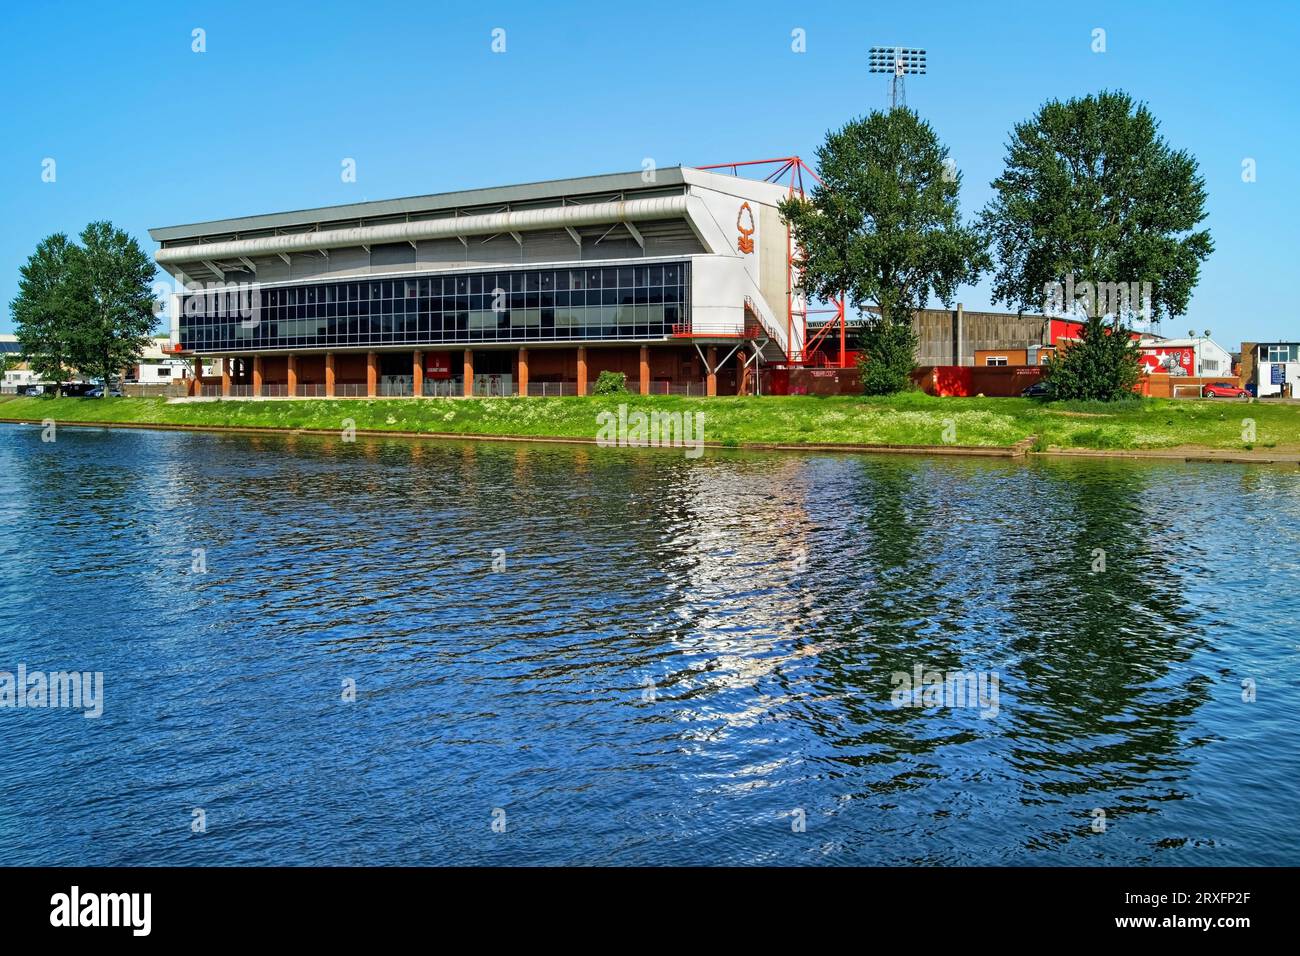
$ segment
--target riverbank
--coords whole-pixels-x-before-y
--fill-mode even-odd
[[[1045,403],[1019,398],[945,398],[909,393],[882,398],[846,397],[724,397],[712,399],[628,395],[579,398],[453,399],[240,400],[169,403],[162,399],[93,399],[13,397],[0,398],[0,420],[73,424],[336,432],[350,424],[360,433],[594,441],[600,426],[597,416],[625,405],[628,412],[703,413],[703,443],[723,447],[867,447],[1003,454],[1045,451],[1137,453],[1158,452],[1160,457],[1204,456],[1237,460],[1300,460],[1300,406],[1236,401],[1146,399],[1114,405],[1087,403]]]

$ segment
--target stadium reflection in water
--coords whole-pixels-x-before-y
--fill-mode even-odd
[[[0,540],[0,669],[103,671],[104,716],[35,709],[0,710],[0,819],[17,863],[923,863],[946,864],[1300,863],[1290,782],[1300,770],[1292,716],[1300,706],[1293,625],[1300,495],[1289,472],[1236,466],[710,453],[695,461],[671,451],[78,430],[42,444],[38,428],[0,430],[5,535]],[[915,671],[996,675],[1000,694],[993,716],[972,706],[897,706],[891,676]],[[207,833],[191,832],[192,809],[205,810]],[[495,809],[505,811],[505,833],[491,829]]]

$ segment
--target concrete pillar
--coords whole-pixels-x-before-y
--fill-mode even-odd
[[[229,397],[231,393],[231,365],[232,361],[231,357],[227,356],[222,358],[221,388],[223,397]]]
[[[463,395],[468,398],[473,396],[473,384],[474,372],[473,351],[470,349],[465,349],[463,359]]]
[[[325,356],[325,392],[326,396],[331,398],[335,396],[336,377],[335,360],[335,354],[332,352],[327,352]]]
[[[640,390],[641,395],[650,395],[650,376],[649,353],[648,346],[643,345],[640,347],[639,368]]]
[[[528,359],[528,351],[526,347],[520,347],[518,351],[518,395],[527,397],[528,393],[529,370]]]
[[[203,382],[203,366],[201,357],[195,357],[193,369],[193,383],[191,387],[190,393],[195,396],[201,395]]]
[[[263,377],[262,356],[257,355],[253,358],[252,381],[252,394],[255,396],[262,396],[262,391]]]
[[[367,353],[367,368],[366,372],[367,380],[367,396],[372,398],[377,396],[378,390],[378,357],[376,352],[371,351]]]
[[[296,356],[293,352],[287,355],[287,392],[289,397],[296,396],[298,381],[298,374],[296,362]]]
[[[423,392],[424,371],[423,352],[417,350],[413,354],[413,364],[412,368],[413,376],[413,395],[417,397],[422,396]]]
[[[953,364],[958,366],[967,364],[965,360],[964,328],[963,327],[964,312],[962,303],[958,303],[955,315],[955,349],[956,353]],[[973,356],[972,354],[971,363],[973,366]]]
[[[706,395],[709,397],[715,397],[717,393],[717,379],[716,370],[717,364],[716,347],[711,346],[707,350],[707,362]]]
[[[585,347],[578,346],[577,351],[577,361],[576,384],[577,394],[580,396],[587,396],[587,356]]]

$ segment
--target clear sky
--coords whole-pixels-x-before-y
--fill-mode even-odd
[[[1164,322],[1166,336],[1206,329],[1230,349],[1242,340],[1300,339],[1300,320],[1291,302],[1300,238],[1300,82],[1300,6],[1280,2],[868,3],[388,3],[8,4],[0,44],[4,116],[0,147],[0,297],[0,331],[13,331],[7,304],[16,293],[18,268],[42,237],[105,217],[131,232],[151,251],[150,226],[641,168],[646,157],[664,167],[813,153],[828,129],[888,102],[887,78],[866,73],[866,49],[875,44],[927,48],[931,73],[908,83],[908,103],[932,123],[962,170],[962,212],[968,219],[988,200],[1009,130],[1046,100],[1120,88],[1149,103],[1170,143],[1194,154],[1209,187],[1208,226],[1216,243],[1186,317]],[[968,308],[989,307],[989,286],[983,282],[959,295]],[[506,52],[491,52],[493,28],[505,29]],[[341,163],[356,161],[357,182],[342,182]],[[1241,180],[1245,158],[1256,160],[1256,182]],[[205,30],[206,53],[192,52],[195,28]],[[795,29],[804,30],[807,52],[792,51]],[[42,181],[45,159],[54,159],[55,182]],[[1105,52],[1092,52],[1097,28],[1105,30]]]

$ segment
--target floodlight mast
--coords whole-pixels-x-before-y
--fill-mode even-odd
[[[907,74],[924,75],[927,71],[927,55],[925,50],[898,46],[892,47],[878,47],[869,48],[869,72],[890,74],[891,78],[891,110],[899,106],[906,106],[904,78]]]

